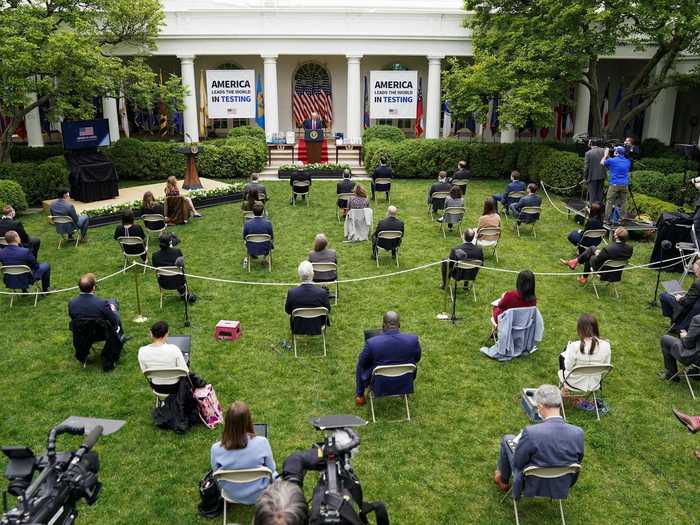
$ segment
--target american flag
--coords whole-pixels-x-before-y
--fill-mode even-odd
[[[301,126],[304,120],[308,119],[313,111],[316,111],[325,122],[326,127],[330,128],[333,118],[331,90],[329,77],[326,72],[312,65],[308,65],[300,69],[297,73],[295,78],[293,100],[293,111],[294,119],[297,125]]]

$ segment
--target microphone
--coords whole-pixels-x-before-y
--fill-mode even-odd
[[[189,143],[193,142],[191,136],[187,133],[185,133],[185,137]]]

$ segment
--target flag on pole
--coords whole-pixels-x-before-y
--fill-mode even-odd
[[[173,96],[172,103],[172,126],[177,134],[182,134],[184,131],[184,125],[182,112],[177,110],[177,103],[175,98]]]
[[[562,132],[562,112],[563,108],[560,104],[554,108],[555,118],[555,136],[557,140],[561,140]]]
[[[474,117],[474,113],[470,113],[465,123],[465,127],[471,131],[471,132],[473,136],[476,132],[476,122]]]
[[[420,78],[419,83],[416,114],[415,131],[415,135],[418,139],[423,133],[423,120],[424,114],[423,103],[422,82],[422,78]]]
[[[447,100],[443,104],[443,125],[442,134],[443,138],[447,137],[451,134],[452,122],[451,117],[451,113],[449,109],[449,104]]]
[[[366,75],[364,78],[364,88],[363,111],[363,124],[365,130],[370,127],[369,99],[368,86],[368,78]]]
[[[601,114],[602,126],[605,130],[608,126],[609,112],[609,82],[605,90],[603,100],[601,106]]]
[[[162,99],[159,102],[159,128],[161,136],[166,136],[168,132],[168,114],[167,107],[165,103]],[[160,86],[163,87],[163,73],[160,69]]]
[[[495,135],[499,128],[499,116],[498,103],[499,105],[498,96],[492,98],[492,105],[490,119],[490,127],[492,135]]]
[[[261,129],[265,129],[264,99],[264,93],[261,76],[258,75],[256,83],[256,123]]]
[[[206,105],[207,95],[208,97],[204,78],[205,72],[202,68],[200,71],[200,85],[199,122],[199,133],[201,137],[206,137],[207,135],[208,120],[207,115],[207,107]]]
[[[564,132],[566,136],[571,136],[574,131],[574,127],[573,110],[567,107],[566,116],[564,127]]]

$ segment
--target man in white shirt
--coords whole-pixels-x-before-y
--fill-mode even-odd
[[[150,331],[152,340],[151,344],[140,348],[138,354],[138,360],[142,372],[148,369],[172,369],[176,368],[181,369],[189,373],[187,362],[180,348],[173,344],[167,343],[166,339],[169,333],[169,325],[164,321],[158,321],[152,326]],[[161,379],[152,381],[155,385],[173,385],[177,383],[178,379]]]

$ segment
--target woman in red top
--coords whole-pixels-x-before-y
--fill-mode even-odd
[[[535,291],[535,277],[533,273],[527,269],[518,273],[516,284],[516,289],[505,292],[498,303],[493,309],[493,317],[494,321],[498,322],[498,316],[505,311],[512,308],[529,307],[536,306],[537,302]]]

